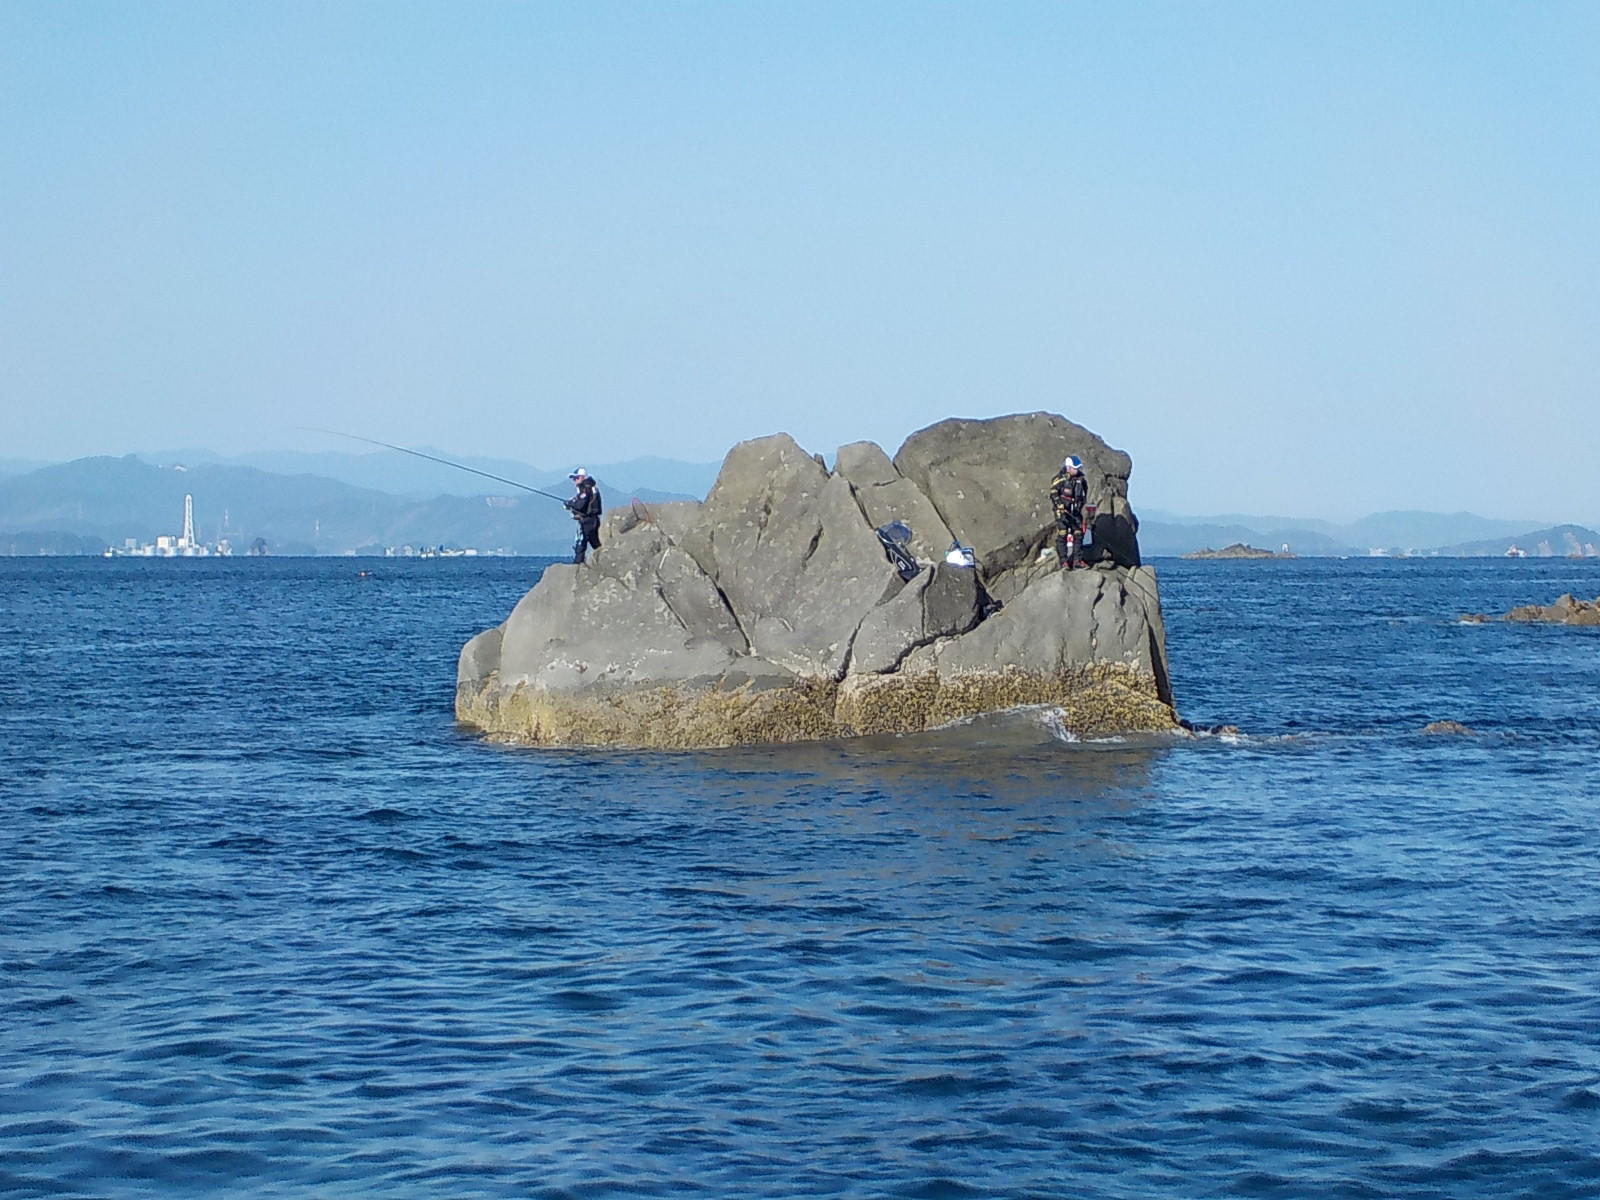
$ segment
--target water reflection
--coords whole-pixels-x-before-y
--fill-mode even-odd
[[[1054,809],[1068,803],[1137,796],[1148,786],[1151,767],[1177,746],[1173,739],[1150,737],[1117,741],[1065,743],[1052,727],[1047,709],[993,714],[955,727],[919,734],[700,752],[685,757],[684,767],[714,779],[729,777],[748,783],[766,777],[849,791],[868,787],[904,801],[929,803],[976,798],[1019,808],[1041,805]]]

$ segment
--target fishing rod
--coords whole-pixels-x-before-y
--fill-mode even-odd
[[[459,463],[402,446],[389,443],[380,440],[320,427],[302,427],[312,431],[342,437],[389,449],[458,469],[549,498],[565,505],[567,501],[562,497],[522,483]]]

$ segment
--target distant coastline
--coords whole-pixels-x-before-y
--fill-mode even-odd
[[[506,488],[495,495],[479,477],[398,454],[260,454],[223,460],[202,450],[81,459],[46,465],[15,459],[0,460],[0,556],[121,554],[181,533],[184,495],[193,494],[194,534],[199,543],[229,542],[238,554],[260,541],[273,556],[452,556],[463,555],[559,556],[571,551],[571,523],[560,504]],[[1282,556],[1258,547],[1284,547],[1295,557],[1600,557],[1600,532],[1586,525],[1413,511],[1383,511],[1343,524],[1312,518],[1243,515],[1191,516],[1151,508],[1140,512],[1140,548],[1145,557],[1256,558]],[[624,462],[584,464],[600,480],[607,507],[703,497],[716,476],[716,466],[645,457]],[[506,460],[467,457],[470,466],[554,492],[566,488],[566,470]]]

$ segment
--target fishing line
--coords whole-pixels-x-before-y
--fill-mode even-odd
[[[346,438],[389,449],[461,470],[549,498],[565,505],[565,498],[519,482],[440,457],[380,440],[321,427],[301,427],[308,430]]]

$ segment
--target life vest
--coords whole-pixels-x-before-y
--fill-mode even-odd
[[[1050,495],[1054,515],[1058,522],[1075,526],[1081,522],[1084,506],[1087,500],[1087,480],[1081,471],[1074,473],[1062,472],[1051,482]]]

